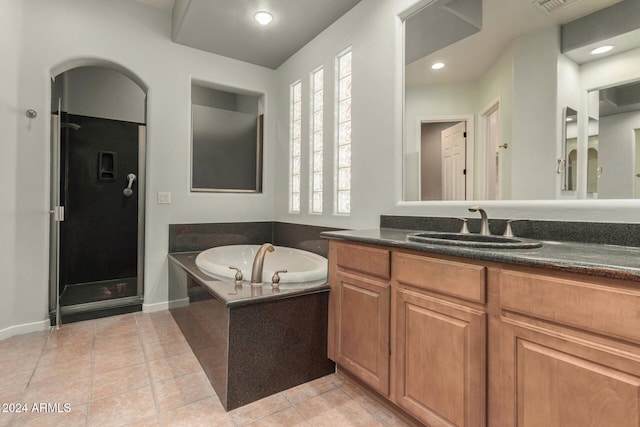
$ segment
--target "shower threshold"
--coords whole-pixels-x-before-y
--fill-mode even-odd
[[[61,321],[62,325],[75,322],[100,318],[142,311],[143,296],[133,296],[131,297],[124,297],[108,300],[78,304],[60,307]],[[51,326],[56,326],[56,313],[54,309],[49,314]]]

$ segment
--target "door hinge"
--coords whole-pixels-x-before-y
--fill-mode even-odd
[[[467,173],[466,169],[467,168],[463,169],[463,175],[466,175]]]
[[[466,130],[463,134],[463,137],[466,138],[467,137],[467,133]]]
[[[56,206],[51,210],[48,212],[53,215],[54,215],[54,220],[57,222],[63,222],[64,220],[64,206]]]

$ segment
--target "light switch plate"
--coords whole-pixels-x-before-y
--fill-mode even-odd
[[[171,202],[171,193],[169,192],[158,192],[157,195],[157,203],[160,204],[170,204]]]

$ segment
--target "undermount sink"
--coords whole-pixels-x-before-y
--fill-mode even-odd
[[[408,240],[413,242],[431,244],[435,244],[476,248],[511,249],[529,249],[541,247],[542,243],[538,241],[528,239],[495,235],[486,235],[470,233],[455,233],[428,231],[412,234],[407,236]]]

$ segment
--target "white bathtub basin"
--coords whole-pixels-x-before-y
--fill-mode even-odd
[[[275,251],[265,254],[263,269],[263,283],[271,283],[271,278],[276,271],[287,269],[287,273],[280,273],[280,283],[295,283],[315,281],[327,278],[327,259],[319,255],[298,249],[280,246],[274,246]],[[245,281],[250,281],[253,262],[256,253],[260,247],[259,245],[231,245],[212,248],[202,252],[195,258],[196,265],[205,272],[217,276],[233,279],[236,272],[228,267],[232,266],[241,269]]]

